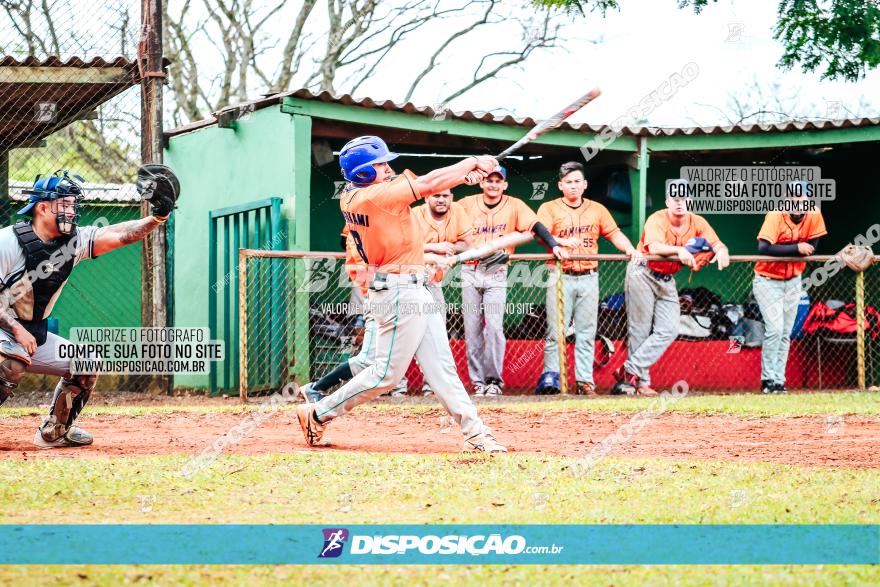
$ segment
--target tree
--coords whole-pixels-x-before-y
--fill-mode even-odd
[[[821,70],[823,79],[842,79],[848,81],[857,81],[863,78],[868,70],[880,66],[880,8],[876,0],[779,0],[777,12],[778,20],[774,29],[774,38],[782,42],[785,51],[776,66],[787,70],[799,65],[804,73]],[[584,14],[584,8],[605,10],[619,6],[614,0],[532,0],[537,6]],[[678,0],[679,9],[691,6],[698,15],[708,4],[710,0]]]
[[[531,10],[527,14],[498,0],[459,0],[456,4],[421,0],[328,0],[319,6],[317,0],[304,0],[295,6],[283,0],[258,4],[244,0],[184,0],[180,6],[164,4],[166,54],[174,56],[169,73],[171,94],[170,113],[173,124],[182,124],[259,93],[278,93],[299,87],[342,94],[363,91],[393,60],[413,56],[404,73],[412,78],[404,95],[382,96],[407,101],[419,93],[426,81],[444,67],[443,57],[455,48],[465,47],[480,35],[493,35],[496,51],[471,55],[471,62],[463,62],[453,85],[444,88],[443,95],[423,101],[445,104],[493,78],[524,63],[536,51],[555,49],[566,18],[550,9]],[[281,39],[273,39],[270,30],[277,27],[277,21],[290,23]],[[413,55],[415,48],[425,52],[423,65]],[[211,65],[224,64],[219,70]]]

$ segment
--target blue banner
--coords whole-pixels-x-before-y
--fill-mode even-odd
[[[880,525],[350,525],[346,526],[314,525],[0,525],[0,564],[610,564],[880,564]]]

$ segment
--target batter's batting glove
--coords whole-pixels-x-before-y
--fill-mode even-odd
[[[136,187],[143,199],[150,202],[153,215],[160,218],[166,218],[174,208],[180,193],[180,185],[177,177],[171,168],[160,164],[145,164],[138,169]]]

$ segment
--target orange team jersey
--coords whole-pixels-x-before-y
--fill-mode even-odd
[[[788,213],[772,212],[767,214],[757,238],[773,244],[792,244],[808,241],[826,235],[827,231],[823,218],[820,212],[807,213],[800,223],[795,223]],[[788,279],[802,274],[806,267],[806,262],[789,263],[785,262],[758,262],[755,266],[755,273],[773,279],[781,280]]]
[[[563,238],[577,237],[579,244],[566,250],[573,256],[580,255],[594,255],[598,253],[598,241],[600,236],[608,238],[620,231],[616,223],[607,208],[598,202],[584,199],[579,207],[575,208],[567,204],[562,197],[541,205],[537,213],[539,219],[554,237]],[[563,270],[583,271],[596,269],[599,264],[595,261],[567,260],[562,263]],[[548,265],[555,265],[555,260],[549,260]]]
[[[386,273],[424,273],[423,243],[419,227],[409,205],[422,197],[415,186],[416,175],[407,170],[387,181],[362,187],[349,185],[344,190],[339,204],[357,252],[370,269]]]
[[[481,193],[461,199],[459,203],[463,206],[473,223],[473,239],[472,246],[478,246],[510,233],[515,232],[530,232],[538,220],[536,213],[521,200],[504,194],[496,205],[490,209],[486,205]],[[507,253],[512,254],[515,247],[507,247]]]
[[[366,266],[357,251],[356,243],[350,233],[348,225],[344,225],[341,235],[345,239],[346,245],[346,250],[345,265],[352,283],[360,289],[362,294],[366,297],[367,291]]]
[[[457,202],[452,202],[449,209],[442,220],[438,222],[433,218],[427,203],[416,207],[413,211],[419,225],[425,244],[445,242],[455,243],[459,241],[472,230],[472,222],[466,210]],[[436,283],[441,282],[445,274],[444,270],[435,270],[430,280]]]
[[[704,218],[694,213],[688,213],[684,220],[682,228],[676,229],[670,224],[666,208],[652,214],[647,220],[638,247],[639,252],[650,254],[650,244],[655,243],[661,243],[673,246],[685,246],[688,240],[695,237],[704,237],[713,248],[720,240],[714,230]],[[650,270],[671,275],[677,272],[684,267],[681,263],[677,261],[650,261],[646,264]]]

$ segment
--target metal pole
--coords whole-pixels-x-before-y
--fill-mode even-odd
[[[239,249],[239,264],[238,269],[239,273],[238,277],[239,295],[238,299],[239,309],[239,328],[240,344],[239,359],[240,363],[239,372],[239,381],[240,399],[242,403],[247,403],[248,399],[248,333],[247,326],[248,322],[247,307],[247,266],[248,258],[245,249]],[[227,357],[229,357],[231,350],[227,350]]]
[[[162,85],[164,77],[162,65],[163,53],[161,0],[142,0],[141,20],[142,24],[138,55],[139,69],[141,76],[141,158],[143,163],[162,163]],[[142,277],[144,286],[142,296],[142,326],[168,327],[166,257],[166,226],[161,226],[144,240],[142,252]],[[157,381],[163,390],[170,394],[173,388],[173,378],[169,376],[159,376]],[[149,204],[143,203],[142,215],[150,214]]]
[[[557,278],[556,282],[557,314],[556,318],[557,342],[559,357],[560,381],[560,393],[564,395],[568,393],[567,345],[566,341],[567,327],[564,317],[565,313],[564,308],[564,290],[562,266],[562,261],[556,260],[556,266]]]

